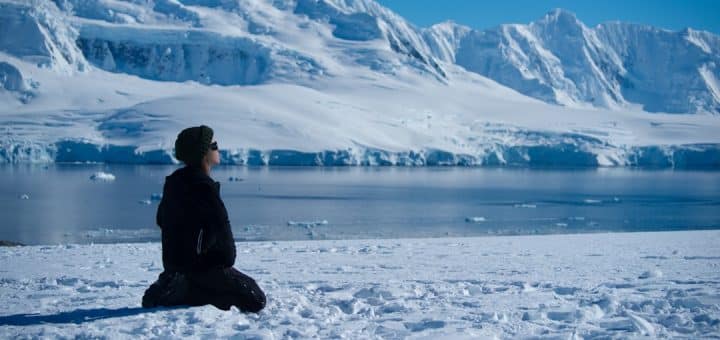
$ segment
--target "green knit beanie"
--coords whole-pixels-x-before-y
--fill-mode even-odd
[[[199,164],[204,156],[208,151],[212,142],[214,132],[210,127],[203,125],[199,126],[187,128],[179,133],[175,143],[175,158],[181,161],[188,165],[195,165]]]

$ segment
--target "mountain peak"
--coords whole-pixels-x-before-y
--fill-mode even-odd
[[[432,25],[431,27],[451,27],[459,25],[453,20],[446,20]]]
[[[545,26],[572,27],[579,27],[583,25],[574,13],[564,9],[556,8],[549,12],[542,18],[535,23]]]
[[[577,17],[574,13],[560,8],[556,8],[548,13],[539,20],[531,23],[529,26],[538,32],[545,32],[543,34],[550,34],[554,35],[559,32],[563,32],[563,34],[578,35],[583,33],[585,26]]]
[[[463,32],[471,30],[471,28],[467,26],[458,23],[452,20],[448,20],[432,25],[427,29],[438,31],[452,32],[457,31],[463,31]]]
[[[550,21],[555,21],[570,20],[574,21],[578,20],[576,15],[572,12],[561,8],[556,8],[546,13],[543,19]]]

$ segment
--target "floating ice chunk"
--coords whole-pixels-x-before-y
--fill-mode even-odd
[[[525,203],[521,204],[515,204],[514,207],[519,208],[534,208],[538,207],[534,204],[530,204]]]
[[[114,175],[110,173],[101,172],[97,172],[90,176],[90,180],[97,181],[104,181],[106,182],[113,181],[116,179]]]
[[[646,271],[641,274],[638,278],[641,279],[655,278],[662,277],[663,273],[659,270],[658,269],[654,269],[652,270]]]
[[[561,227],[566,227],[569,225],[566,223],[556,223],[556,226]]]
[[[147,200],[139,200],[138,202],[139,204],[148,205],[152,204],[152,202],[153,201],[145,199]]]
[[[317,221],[311,221],[305,222],[293,221],[289,221],[287,222],[288,226],[296,226],[308,228],[316,227],[322,225],[327,225],[329,221],[325,220],[321,220]]]
[[[162,194],[160,193],[152,193],[150,199],[152,201],[158,201],[162,199]]]
[[[586,204],[599,204],[603,202],[601,200],[591,199],[586,199],[582,201]]]
[[[29,200],[29,198],[30,198],[28,194],[23,194],[19,196],[19,199],[24,200]]]
[[[239,177],[230,176],[228,179],[228,181],[233,182],[238,182],[243,181],[243,179]]]
[[[485,217],[466,217],[465,220],[466,222],[471,223],[477,223],[484,222],[486,221]]]

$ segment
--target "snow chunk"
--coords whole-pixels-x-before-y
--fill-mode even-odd
[[[655,327],[649,322],[643,318],[637,315],[632,313],[628,313],[628,315],[638,331],[643,335],[648,336],[655,336]]]
[[[638,278],[640,279],[657,278],[662,277],[663,275],[663,273],[658,269],[654,269],[652,270],[646,271],[641,274]]]
[[[0,62],[0,93],[6,91],[14,93],[16,98],[18,98],[24,104],[28,103],[35,95],[31,90],[39,85],[36,82],[30,81],[30,86],[27,86],[26,81],[23,77],[21,72],[14,66],[6,62]]]
[[[26,90],[26,88],[22,75],[18,69],[12,65],[6,62],[0,62],[0,88],[9,91],[22,91]]]

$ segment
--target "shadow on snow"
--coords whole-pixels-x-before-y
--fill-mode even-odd
[[[162,308],[153,308],[151,309],[139,307],[130,308],[126,307],[117,309],[100,308],[92,309],[80,309],[48,315],[43,315],[35,313],[29,314],[19,314],[0,316],[0,326],[22,326],[46,324],[46,323],[57,324],[68,323],[81,324],[87,322],[92,322],[98,320],[119,317],[123,317],[166,310],[178,309],[185,307]]]

